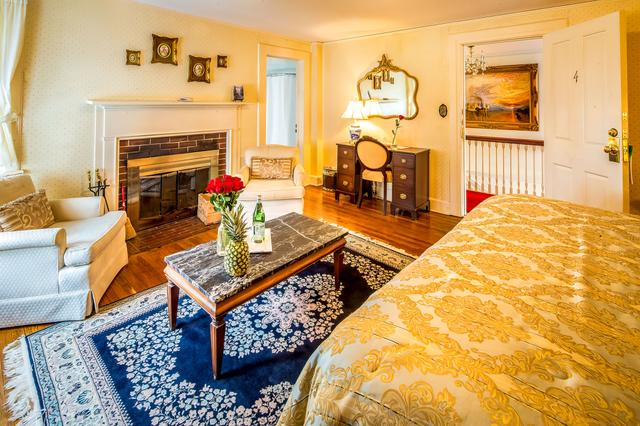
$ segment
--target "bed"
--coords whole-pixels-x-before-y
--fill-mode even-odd
[[[400,424],[596,424],[619,425],[640,424],[640,218],[557,201],[522,196],[492,197],[471,212],[459,225],[366,301],[364,305],[338,325],[307,362],[279,419],[282,425],[313,424],[385,425]]]

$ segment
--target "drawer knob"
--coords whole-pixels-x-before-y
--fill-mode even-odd
[[[348,186],[349,182],[345,180],[343,181],[342,182],[343,186]]]
[[[401,193],[400,195],[400,199],[405,200],[407,199],[407,195],[405,193]]]
[[[401,180],[405,180],[407,179],[407,175],[405,174],[401,174],[400,177]]]
[[[344,169],[348,169],[349,165],[348,167],[348,164],[343,164],[342,167]]]
[[[348,153],[347,149],[346,151],[345,149],[343,152],[344,155],[347,155]]]
[[[404,163],[402,164],[406,163],[406,159],[404,158],[402,158],[401,161],[401,163]]]

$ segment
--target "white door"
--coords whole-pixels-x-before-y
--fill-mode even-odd
[[[545,164],[546,196],[615,211],[622,211],[628,208],[626,176],[627,171],[621,142],[627,131],[627,123],[623,121],[623,112],[627,112],[626,91],[626,57],[625,32],[621,25],[621,15],[617,12],[612,14],[544,35],[544,104]],[[619,162],[611,161],[604,149],[610,141],[619,148]],[[610,138],[609,129],[615,129],[616,137]]]

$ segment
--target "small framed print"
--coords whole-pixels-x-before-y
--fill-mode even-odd
[[[217,55],[217,67],[220,68],[227,68],[228,66],[228,56],[226,55]]]
[[[244,90],[243,86],[235,85],[233,87],[233,101],[240,102],[244,101]]]
[[[178,65],[177,56],[177,48],[178,38],[173,38],[156,35],[157,34],[152,34],[153,40],[153,54],[151,62],[154,63],[162,63]]]
[[[445,118],[447,116],[448,112],[448,108],[445,104],[441,104],[439,107],[439,115],[443,118]]]
[[[141,64],[141,51],[137,50],[131,50],[127,49],[126,52],[126,65],[133,65],[140,66]]]
[[[380,75],[374,75],[373,80],[373,89],[376,90],[381,90],[382,86],[382,76]]]
[[[188,81],[203,82],[210,83],[210,70],[211,58],[205,57],[198,57],[189,55],[189,72]]]

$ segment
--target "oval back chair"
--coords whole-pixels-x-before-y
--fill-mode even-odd
[[[391,157],[391,153],[385,145],[373,137],[367,136],[362,136],[356,143],[356,154],[362,170],[359,188],[358,201],[358,208],[360,208],[362,203],[363,189],[363,180],[374,182],[383,182],[383,212],[386,216],[387,208],[387,184],[392,178],[390,167]]]

